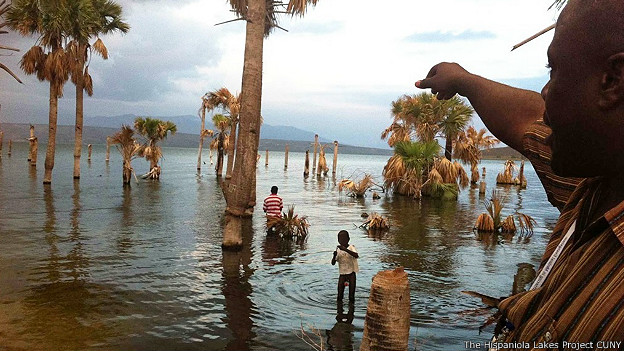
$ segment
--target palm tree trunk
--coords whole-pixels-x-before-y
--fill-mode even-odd
[[[3,141],[4,132],[0,131],[0,158],[2,157]]]
[[[83,104],[84,86],[84,82],[82,74],[77,77],[76,84],[76,101],[75,132],[74,156],[73,179],[80,179],[80,169],[81,149],[82,145],[83,123]],[[84,66],[84,63],[80,62],[76,64],[81,67]]]
[[[382,271],[374,275],[365,320],[364,329],[360,351],[393,350],[408,350],[408,345],[410,322],[410,292],[407,274],[402,267],[394,270]]]
[[[128,160],[123,160],[123,167],[122,176],[123,186],[128,185],[128,187],[131,183],[132,170],[130,165],[130,161]]]
[[[200,136],[199,146],[198,150],[197,171],[200,172],[201,170],[201,157],[204,139],[205,121],[205,115],[206,109],[202,107],[201,125]]]
[[[221,131],[219,134],[218,143],[218,148],[217,146],[218,152],[217,158],[216,173],[217,177],[221,177],[222,175],[223,168],[224,154],[224,139],[225,137],[223,133],[225,131]]]
[[[256,159],[260,130],[262,83],[262,67],[266,4],[265,0],[249,0],[246,28],[246,36],[243,75],[241,93],[241,104],[239,132],[233,171],[232,180],[224,189],[227,204],[226,211],[226,224],[224,231],[222,248],[227,249],[240,249],[242,245],[242,224],[241,217],[253,214],[253,207],[250,207],[250,203],[255,203],[255,198],[252,199],[256,182]]]
[[[452,135],[448,135],[447,137],[446,135],[445,152],[445,156],[450,162],[452,159],[453,141],[454,137]]]
[[[228,160],[226,170],[226,180],[231,179],[234,162],[235,149],[237,130],[237,123],[236,118],[232,118],[231,124],[231,128],[229,136],[228,153]]]
[[[49,114],[49,132],[45,163],[45,167],[43,183],[46,184],[51,184],[52,178],[52,172],[54,165],[57,123],[58,111],[58,87],[54,82],[50,82]]]

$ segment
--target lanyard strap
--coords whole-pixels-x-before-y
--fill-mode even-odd
[[[576,219],[572,224],[567,232],[558,245],[553,253],[549,258],[547,262],[531,286],[529,290],[533,290],[541,287],[546,279],[550,273],[553,267],[559,258],[563,250],[570,238],[574,232],[576,227]]]

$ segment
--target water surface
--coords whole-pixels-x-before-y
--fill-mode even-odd
[[[478,327],[488,316],[471,312],[482,306],[479,301],[460,293],[464,290],[474,290],[494,296],[508,296],[518,262],[537,264],[559,212],[550,206],[532,167],[526,165],[527,189],[500,187],[508,202],[503,214],[521,211],[538,220],[532,238],[480,236],[471,231],[477,215],[485,210],[476,188],[461,191],[458,202],[385,196],[380,199],[353,199],[339,193],[334,179],[302,178],[304,154],[290,152],[288,171],[284,170],[284,153],[272,152],[268,168],[264,166],[264,153],[257,171],[259,204],[272,185],[278,185],[286,205],[296,205],[296,213],[307,216],[311,225],[309,238],[302,243],[265,236],[263,217],[257,214],[245,229],[244,248],[239,252],[221,251],[224,201],[206,152],[201,175],[196,174],[196,149],[165,148],[161,182],[133,181],[131,188],[122,188],[120,155],[112,148],[110,164],[104,161],[104,146],[94,145],[91,163],[83,156],[81,181],[72,181],[72,146],[58,146],[52,186],[42,186],[44,150],[40,150],[38,168],[33,172],[26,161],[27,144],[14,143],[12,156],[2,155],[0,169],[0,349],[15,350],[312,350],[295,334],[303,327],[309,334],[314,326],[333,350],[359,350],[371,279],[377,271],[403,266],[409,274],[412,312],[409,349],[426,350],[465,350],[465,341],[484,342],[489,334],[478,335]],[[336,244],[336,232],[347,228],[360,255],[353,325],[335,322],[337,269],[329,263]],[[339,155],[337,180],[371,173],[379,184],[386,156]],[[370,234],[360,228],[362,212],[377,212],[389,218],[394,226],[385,234]],[[486,161],[488,193],[503,161]],[[142,159],[133,162],[138,175],[147,172],[148,164]],[[260,204],[255,213],[262,213]]]

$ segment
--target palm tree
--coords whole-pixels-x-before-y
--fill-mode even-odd
[[[490,135],[486,135],[487,130],[483,128],[478,131],[471,125],[467,130],[458,134],[456,145],[454,152],[454,157],[467,164],[471,164],[471,182],[476,184],[479,180],[478,164],[482,157],[482,150],[491,148],[501,141]]]
[[[200,138],[198,151],[197,170],[199,173],[201,170],[201,158],[203,146],[204,138],[209,134],[205,128],[205,119],[206,111],[211,109],[210,102],[208,98],[209,93],[207,93],[202,96],[202,103],[198,112],[201,122]]]
[[[8,12],[12,4],[6,2],[6,0],[2,0],[0,3],[0,18],[3,18],[4,14]],[[17,81],[22,84],[22,81],[5,65],[0,62],[0,68],[1,68],[8,73]],[[0,44],[0,49],[5,50],[19,52],[19,49],[5,46]],[[1,29],[7,25],[7,22],[0,22],[0,34],[4,34],[9,33]]]
[[[436,158],[439,154],[440,146],[436,141],[426,142],[414,142],[405,141],[395,144],[395,153],[390,159],[384,168],[382,174],[384,178],[384,184],[388,188],[399,194],[420,198],[425,174],[429,174]]]
[[[283,3],[272,0],[228,0],[238,18],[246,21],[246,35],[240,111],[239,130],[236,142],[236,150],[231,180],[224,187],[224,193],[227,205],[226,210],[226,224],[223,237],[223,248],[242,248],[242,217],[252,216],[255,203],[256,171],[256,158],[259,143],[261,118],[262,71],[263,49],[263,41],[273,28],[278,27],[277,16],[281,11],[289,14],[303,16],[307,9],[308,5],[315,5],[318,0],[289,0],[284,12]]]
[[[223,167],[224,153],[228,143],[226,140],[228,137],[228,129],[230,129],[230,118],[221,114],[215,114],[212,119],[212,122],[218,132],[214,136],[216,142],[214,146],[217,151],[217,163],[215,168],[217,177],[222,177],[222,172]],[[214,149],[212,142],[211,144],[211,149]]]
[[[176,133],[177,129],[176,125],[169,121],[163,121],[158,119],[147,117],[146,118],[138,117],[135,120],[134,127],[137,133],[145,139],[139,155],[150,162],[150,171],[148,174],[153,179],[158,179],[160,174],[160,168],[157,164],[162,156],[162,148],[156,144],[160,141],[166,139],[169,133],[174,134]]]
[[[440,130],[444,136],[446,141],[445,148],[445,156],[450,162],[452,155],[453,145],[456,141],[457,135],[463,131],[472,117],[474,110],[469,106],[465,105],[463,101],[456,95],[453,98],[443,101],[440,107],[442,109],[441,113],[443,116],[442,120],[439,122]]]
[[[208,98],[211,109],[220,108],[222,111],[230,120],[229,135],[227,142],[225,143],[227,151],[225,152],[228,156],[228,161],[226,169],[226,179],[231,179],[232,169],[233,169],[236,139],[236,131],[238,123],[240,107],[240,94],[234,95],[227,88],[223,87],[216,90],[209,93],[208,92],[209,98]]]
[[[131,164],[133,159],[140,156],[143,147],[134,139],[134,131],[131,127],[124,125],[119,132],[113,135],[110,140],[110,144],[115,144],[122,157],[123,166],[122,177],[124,186],[128,185],[129,187],[133,171]]]
[[[67,38],[66,31],[68,10],[65,2],[50,0],[17,0],[7,14],[7,21],[10,27],[24,36],[37,34],[38,38],[35,45],[25,53],[20,62],[20,66],[26,74],[35,74],[40,81],[48,81],[50,86],[49,91],[49,132],[43,184],[51,184],[54,163],[58,106],[58,98],[62,97],[64,83],[68,80],[71,68],[71,61],[63,46]]]
[[[68,44],[66,49],[72,62],[71,79],[76,88],[76,112],[73,179],[80,179],[80,163],[82,143],[83,119],[83,93],[85,90],[90,97],[93,93],[92,79],[89,73],[89,64],[91,55],[93,51],[104,59],[108,59],[108,50],[99,36],[108,34],[118,31],[122,33],[127,33],[130,26],[121,19],[122,7],[111,0],[79,0],[68,2],[69,10],[69,19],[68,36],[72,39]],[[89,44],[91,39],[96,39],[93,45]]]

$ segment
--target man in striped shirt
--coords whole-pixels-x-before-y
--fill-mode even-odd
[[[433,67],[426,78],[416,83],[417,88],[430,88],[442,99],[449,99],[457,93],[467,97],[486,125],[495,136],[530,159],[536,170],[552,204],[562,211],[541,261],[540,274],[545,278],[530,290],[504,299],[497,305],[502,316],[495,331],[498,336],[496,348],[514,350],[576,350],[581,349],[624,350],[624,34],[624,0],[569,0],[558,19],[553,40],[548,49],[550,79],[540,94],[503,85],[470,73],[457,64],[442,63]]]
[[[278,186],[271,186],[271,194],[264,200],[263,209],[267,216],[276,217],[281,217],[282,213],[283,206],[283,202],[282,198],[277,195],[278,191]]]

